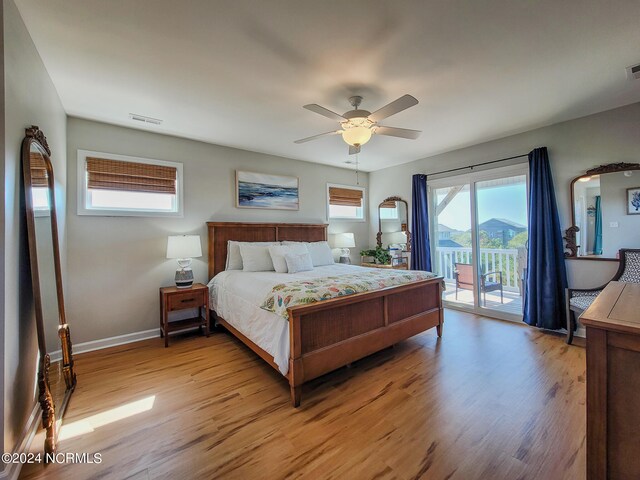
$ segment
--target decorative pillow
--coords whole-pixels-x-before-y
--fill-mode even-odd
[[[311,256],[313,262],[313,266],[315,267],[335,264],[332,251],[327,241],[311,242],[299,242],[283,241],[282,245],[289,245],[302,244],[306,246],[308,251]]]
[[[309,253],[300,254],[288,253],[284,255],[284,257],[287,265],[288,273],[292,274],[304,271],[309,271],[313,270],[313,264],[311,256]]]
[[[279,245],[281,242],[241,242],[229,240],[227,248],[227,256],[225,270],[243,270],[243,264],[239,246],[240,244],[255,245],[265,246],[274,245]]]
[[[268,248],[275,271],[279,273],[287,273],[288,269],[285,257],[286,254],[300,254],[309,253],[305,244],[299,243],[288,245],[279,245],[269,246]]]
[[[242,270],[248,272],[271,271],[275,269],[267,246],[261,245],[250,245],[242,242],[239,246],[242,259],[243,266]]]

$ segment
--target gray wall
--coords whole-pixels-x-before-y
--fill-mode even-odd
[[[66,116],[54,87],[20,16],[17,8],[12,0],[3,0],[4,50],[5,155],[4,174],[5,195],[3,240],[5,245],[3,255],[5,280],[3,289],[4,299],[4,451],[11,451],[19,440],[35,399],[35,377],[38,357],[28,258],[20,156],[21,145],[25,128],[33,124],[39,125],[47,136],[52,152],[52,161],[56,177],[56,200],[59,213],[59,223],[61,251],[65,252],[66,130]]]
[[[640,149],[640,103],[631,105],[543,128],[416,161],[396,167],[381,170],[371,173],[369,177],[370,190],[371,238],[377,229],[377,205],[387,196],[398,195],[411,202],[411,176],[416,173],[428,173],[527,153],[536,147],[547,145],[552,167],[561,223],[564,229],[571,225],[569,189],[571,179],[600,164],[625,161],[637,163]],[[617,267],[616,262],[597,262],[585,260],[567,261],[570,286],[579,287],[598,286],[611,278]]]
[[[5,208],[6,202],[3,194],[0,198],[0,231],[4,233],[0,236],[0,354],[1,358],[5,359],[5,263],[4,259],[5,257]],[[5,106],[4,95],[5,91],[4,70],[4,1],[0,3],[0,90],[2,97],[2,102],[0,102],[0,148],[5,152]],[[0,436],[0,452],[6,452],[5,443],[5,388],[5,368],[0,368],[0,387],[4,393],[0,397],[0,431],[3,433]],[[5,174],[5,155],[0,155],[0,175],[2,183],[4,186]],[[0,478],[5,471],[6,466],[3,462],[0,466]]]
[[[206,231],[205,221],[326,222],[326,183],[355,184],[355,171],[294,160],[73,118],[68,118],[68,244],[67,311],[74,343],[106,338],[156,328],[159,322],[158,287],[172,284],[176,266],[175,261],[165,259],[168,234],[201,234],[204,257],[195,260],[192,265],[196,281],[207,283]],[[184,166],[185,218],[77,216],[77,153],[78,149],[181,162]],[[300,177],[300,212],[235,208],[235,169],[296,176]],[[352,259],[357,260],[360,247],[368,246],[368,222],[332,222],[329,233],[354,232],[358,247],[352,250]],[[367,186],[368,174],[360,174],[360,185]]]

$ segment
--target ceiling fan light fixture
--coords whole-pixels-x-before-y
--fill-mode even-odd
[[[406,94],[372,113],[359,107],[363,99],[361,96],[355,95],[348,99],[354,109],[346,112],[341,115],[316,104],[303,105],[306,109],[340,123],[341,129],[293,141],[298,144],[332,135],[341,134],[343,139],[349,146],[349,155],[360,153],[360,147],[368,142],[373,134],[382,135],[415,140],[419,135],[421,131],[379,125],[378,122],[418,104],[418,100],[410,95]]]
[[[352,126],[344,129],[342,133],[343,140],[348,144],[352,146],[361,146],[367,143],[370,139],[372,135],[372,131],[370,128],[363,126]]]

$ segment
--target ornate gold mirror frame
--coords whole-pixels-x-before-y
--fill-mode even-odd
[[[584,174],[573,179],[570,184],[570,204],[572,225],[566,230],[563,238],[565,241],[565,258],[575,260],[605,260],[603,261],[617,260],[614,258],[586,256],[578,256],[577,232],[581,229],[576,225],[574,187],[575,183],[581,179],[604,174],[636,170],[640,170],[640,163],[627,163],[621,162],[602,165],[589,170]]]
[[[55,187],[53,168],[50,159],[51,152],[44,134],[37,126],[25,129],[25,137],[22,144],[22,160],[29,253],[40,360],[38,374],[39,401],[42,411],[42,423],[46,433],[44,449],[46,453],[54,453],[56,449],[57,433],[70,396],[76,385],[76,376],[73,369],[73,359],[69,328],[65,316],[58,233],[54,191]],[[48,328],[57,328],[61,349],[61,361],[55,364],[55,371],[60,374],[54,379],[50,376],[51,361],[47,346],[47,325],[45,321],[50,319],[54,325]]]
[[[406,236],[406,252],[411,252],[411,235],[408,226],[409,213],[407,201],[398,196],[393,196],[385,198],[378,208],[378,214],[379,228],[376,237],[378,247],[382,247],[382,221],[380,213],[380,209],[386,204],[390,202],[400,202],[404,203],[405,208],[405,212],[406,218],[401,223],[401,230]]]

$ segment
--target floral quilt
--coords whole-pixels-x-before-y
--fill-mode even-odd
[[[413,271],[372,269],[361,273],[339,275],[307,280],[302,280],[279,284],[274,287],[262,304],[261,308],[276,314],[286,319],[289,319],[287,308],[299,305],[308,304],[343,296],[399,285],[432,278],[437,274],[423,271]]]

